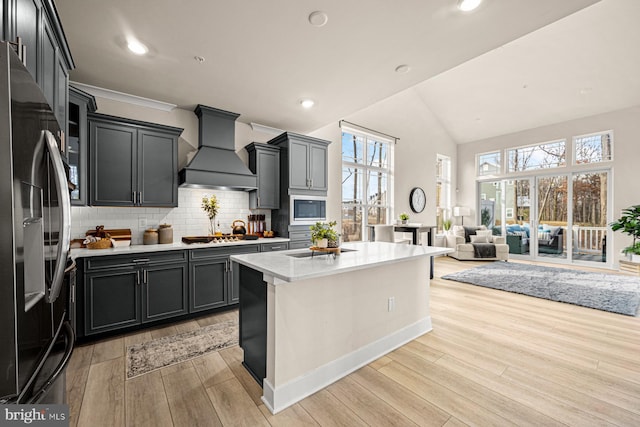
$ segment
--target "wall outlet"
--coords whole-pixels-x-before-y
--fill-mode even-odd
[[[142,229],[146,229],[147,225],[147,218],[142,218],[142,217],[138,219],[138,228]]]
[[[388,311],[391,312],[395,310],[395,297],[390,297],[388,300]]]

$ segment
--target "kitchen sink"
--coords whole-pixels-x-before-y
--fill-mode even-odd
[[[285,255],[296,258],[308,258],[314,256],[318,256],[331,255],[331,253],[327,253],[319,252],[315,253],[315,255],[313,251],[305,251],[307,252],[303,252],[287,254]],[[354,249],[341,248],[341,254],[344,253],[348,252],[357,251],[358,250]]]

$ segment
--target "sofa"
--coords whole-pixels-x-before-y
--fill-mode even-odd
[[[484,226],[467,227],[461,226],[454,226],[451,233],[446,236],[447,247],[454,249],[453,253],[447,255],[451,257],[460,260],[483,260],[492,261],[499,260],[508,261],[509,247],[505,241],[505,237],[495,235]],[[487,257],[481,250],[490,246],[495,250],[495,256]],[[480,247],[480,253],[478,252]]]
[[[564,250],[564,240],[563,242],[564,229],[561,227],[555,227],[551,228],[543,228],[543,230],[538,232],[538,253],[558,254],[562,254]]]
[[[523,233],[512,232],[507,234],[506,238],[506,242],[509,247],[509,253],[514,254],[525,254],[529,253],[529,238]]]

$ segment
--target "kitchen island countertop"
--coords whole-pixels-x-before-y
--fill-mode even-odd
[[[196,249],[200,249],[216,247],[228,247],[269,243],[288,242],[289,238],[282,238],[277,237],[273,238],[260,238],[256,240],[241,240],[236,242],[208,243],[201,243],[187,244],[180,241],[169,244],[137,245],[133,245],[129,246],[103,249],[93,249],[81,248],[71,249],[70,253],[71,259],[100,256],[133,254],[140,253],[158,252],[175,250]]]
[[[237,255],[232,255],[231,260],[286,282],[291,282],[325,276],[387,264],[399,262],[413,258],[442,255],[453,251],[449,248],[379,242],[351,242],[342,244],[343,252],[335,258],[331,255],[320,253],[310,256],[311,252],[309,249],[300,249],[284,251]]]

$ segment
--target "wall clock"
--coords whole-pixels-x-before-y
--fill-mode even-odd
[[[411,209],[416,213],[419,213],[423,211],[426,205],[426,197],[425,193],[423,189],[419,187],[416,187],[411,190],[410,195],[410,201],[409,199]]]

